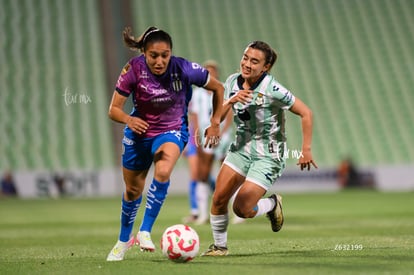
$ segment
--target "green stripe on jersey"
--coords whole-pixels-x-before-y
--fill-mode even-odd
[[[294,104],[295,98],[292,93],[283,86],[271,75],[267,75],[254,90],[252,103],[245,105],[238,103],[233,105],[234,120],[236,124],[236,138],[231,147],[230,151],[244,150],[253,158],[265,156],[270,156],[274,158],[278,156],[282,157],[285,146],[286,139],[285,132],[285,110],[290,108]],[[241,74],[232,74],[227,80],[225,84],[225,94],[227,98],[240,89],[237,84],[237,79]]]

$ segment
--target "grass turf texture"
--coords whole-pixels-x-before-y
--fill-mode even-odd
[[[188,212],[187,197],[170,195],[167,199],[153,230],[152,238],[157,248],[156,253],[143,253],[136,247],[128,251],[123,262],[106,262],[106,257],[118,236],[120,198],[101,199],[17,200],[12,199],[0,200],[0,274],[334,274],[413,274],[414,266],[414,206],[413,193],[383,193],[372,191],[348,191],[331,194],[287,194],[283,196],[285,220],[284,228],[278,233],[271,232],[270,225],[265,216],[249,220],[242,224],[229,226],[229,257],[198,257],[186,264],[173,263],[162,256],[159,244],[162,233],[168,226],[179,223]],[[212,241],[210,225],[192,226],[198,232],[201,242],[200,253],[204,251]],[[138,230],[144,207],[140,207],[134,232]]]

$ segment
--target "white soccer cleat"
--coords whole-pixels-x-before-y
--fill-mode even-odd
[[[127,242],[123,242],[119,240],[117,242],[107,257],[107,261],[119,261],[123,260],[125,254],[128,249],[134,245],[135,241],[134,237],[130,237],[132,238]]]
[[[208,216],[204,216],[204,217],[201,216],[197,218],[195,222],[195,225],[204,225],[209,223],[209,218]]]
[[[137,234],[136,240],[136,244],[139,245],[141,251],[152,252],[156,251],[155,250],[155,246],[151,239],[151,236],[149,232],[145,231],[139,231]]]

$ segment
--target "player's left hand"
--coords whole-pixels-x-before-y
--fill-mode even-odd
[[[311,169],[311,165],[315,168],[317,169],[318,167],[314,160],[313,161],[312,153],[310,149],[306,150],[303,150],[302,153],[301,157],[300,157],[298,162],[297,165],[300,165],[300,169],[302,170],[307,169],[308,171]]]
[[[216,125],[210,125],[205,131],[204,135],[205,137],[205,141],[204,148],[210,148],[215,147],[219,144],[220,140],[220,125],[214,126]]]

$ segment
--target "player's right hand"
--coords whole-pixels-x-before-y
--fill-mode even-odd
[[[140,118],[130,116],[127,122],[127,126],[134,132],[141,135],[141,134],[145,134],[149,126],[149,124]]]
[[[239,90],[233,95],[230,101],[233,104],[239,102],[243,104],[248,104],[252,102],[253,95],[253,91],[251,90]]]

